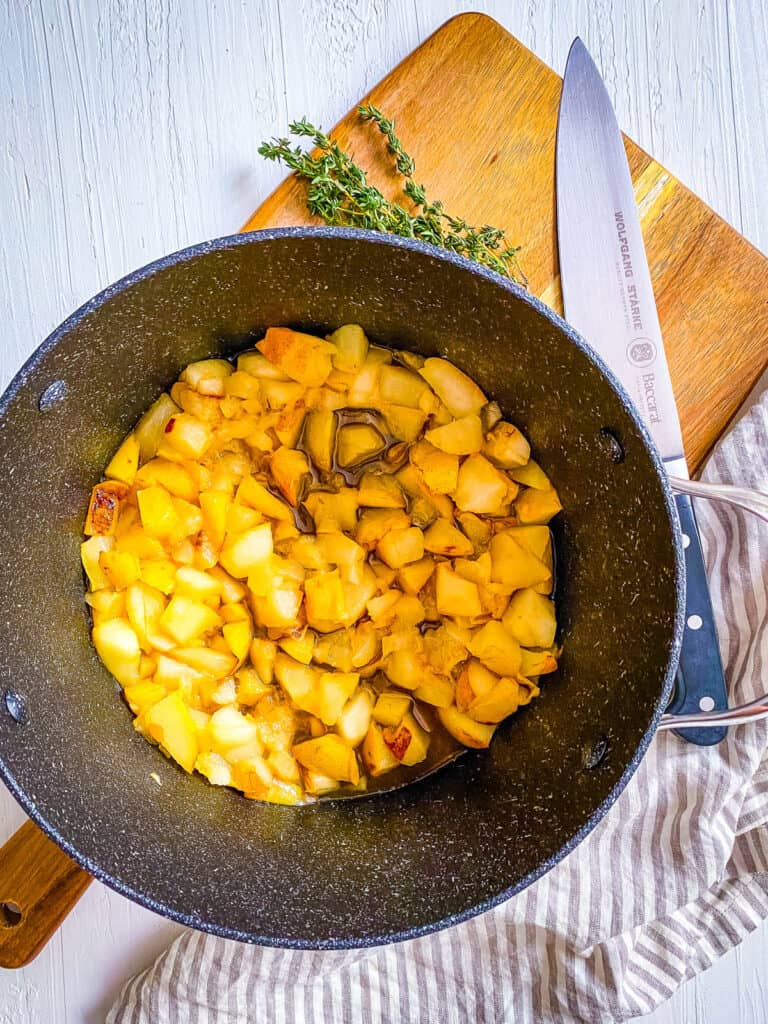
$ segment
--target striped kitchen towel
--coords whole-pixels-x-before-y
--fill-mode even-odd
[[[587,840],[535,885],[494,910],[449,930],[393,946],[343,952],[299,952],[252,947],[190,931],[180,936],[150,969],[127,983],[106,1024],[233,1024],[237,1022],[409,1024],[466,1024],[470,1022],[618,1022],[653,1010],[686,979],[703,970],[768,916],[768,721],[733,729],[719,746],[701,750],[668,733],[659,734],[622,796]],[[765,692],[768,681],[768,525],[739,511],[697,503],[732,703],[750,700]],[[768,490],[768,390],[762,389],[709,459],[703,478]]]

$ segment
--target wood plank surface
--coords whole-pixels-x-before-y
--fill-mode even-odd
[[[417,163],[417,178],[452,211],[472,222],[499,225],[523,245],[521,260],[531,291],[561,313],[554,213],[554,152],[561,79],[495,21],[482,14],[468,13],[452,19],[380,82],[365,98],[396,119],[399,136]],[[699,465],[768,363],[768,260],[635,143],[626,143],[688,457],[693,470]],[[332,135],[355,156],[389,197],[397,193],[397,178],[380,137],[352,111],[335,128]],[[286,179],[246,223],[244,230],[313,222],[305,206],[306,184],[293,177]],[[719,18],[712,31],[728,32]]]

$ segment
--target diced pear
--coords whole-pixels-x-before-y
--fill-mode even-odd
[[[377,777],[398,767],[399,763],[384,739],[382,727],[375,722],[371,722],[361,747],[361,753],[365,769],[371,777]]]
[[[240,664],[244,661],[249,651],[252,634],[250,619],[225,623],[222,628],[222,633],[232,653]]]
[[[255,349],[240,353],[237,359],[237,369],[259,379],[280,380],[287,380],[288,376],[276,365]]]
[[[294,628],[297,624],[298,617],[302,602],[302,594],[298,584],[285,581],[279,586],[275,586],[264,596],[252,596],[251,602],[256,623],[265,629],[277,629]]]
[[[126,613],[126,592],[120,592],[109,589],[101,589],[94,592],[88,592],[85,598],[86,602],[92,609],[93,613],[98,615],[105,619],[125,617]]]
[[[176,571],[176,583],[175,592],[205,602],[219,597],[222,592],[222,583],[220,579],[207,573],[188,566],[183,566]]]
[[[339,466],[346,468],[352,467],[372,458],[383,450],[386,442],[377,429],[367,424],[352,424],[339,428],[336,444],[336,455]]]
[[[146,732],[175,760],[189,773],[193,771],[199,750],[198,733],[193,720],[179,690],[171,693],[142,714],[141,723]]]
[[[386,726],[396,726],[411,709],[412,705],[412,700],[410,696],[395,690],[387,690],[380,694],[373,709],[373,720],[379,724]]]
[[[247,589],[244,584],[236,580],[231,576],[220,566],[216,565],[209,570],[209,574],[219,581],[221,585],[221,592],[222,600],[226,603],[234,604],[245,599],[247,595]]]
[[[347,702],[352,696],[358,685],[359,679],[359,673],[322,672],[320,677],[317,689],[317,715],[326,726],[335,726]]]
[[[384,727],[383,732],[383,739],[395,758],[401,763],[407,766],[412,766],[426,759],[430,738],[428,733],[419,725],[411,712],[407,712],[398,725],[393,727]]]
[[[243,748],[248,747],[250,753],[259,754],[262,749],[258,733],[258,727],[256,722],[242,713],[233,705],[225,705],[214,712],[209,721],[208,730],[212,749],[231,761],[240,756],[246,756]]]
[[[142,466],[136,475],[135,484],[141,488],[157,485],[161,486],[171,494],[191,502],[198,501],[198,488],[190,471],[182,464],[165,459],[153,458]]]
[[[484,724],[476,721],[467,714],[462,713],[455,707],[437,709],[438,718],[446,730],[465,746],[478,749],[485,748],[489,746],[495,730],[495,725]]]
[[[256,526],[242,533],[229,536],[222,547],[220,558],[221,565],[229,574],[237,579],[245,579],[253,569],[269,558],[273,549],[271,525],[267,522]]]
[[[118,480],[130,486],[133,482],[138,469],[140,450],[139,440],[134,432],[127,436],[119,447],[106,467],[105,476],[109,478]]]
[[[420,409],[420,400],[427,387],[425,380],[416,373],[403,367],[392,365],[383,365],[380,370],[379,383],[380,394],[385,403],[412,408]]]
[[[227,377],[233,373],[233,367],[228,361],[221,359],[207,359],[189,364],[182,373],[180,378],[201,394],[211,396],[220,397],[224,395],[224,383]]]
[[[444,708],[449,706],[454,702],[455,685],[450,679],[430,673],[426,673],[421,683],[413,692],[415,698],[431,705]]]
[[[443,615],[474,617],[481,615],[482,611],[477,585],[455,574],[447,563],[441,563],[437,566],[435,574],[436,586],[436,602],[438,612]]]
[[[402,490],[394,477],[373,472],[369,472],[362,475],[358,488],[360,505],[373,508],[394,509],[405,509],[406,502]]]
[[[173,652],[173,657],[180,662],[189,666],[199,672],[217,679],[222,679],[230,675],[234,671],[236,664],[235,658],[230,654],[207,646],[193,647],[178,647]]]
[[[493,672],[500,676],[515,676],[519,670],[521,662],[520,645],[498,620],[491,620],[474,633],[469,644],[469,651]]]
[[[361,576],[366,554],[365,549],[341,532],[330,532],[317,536],[317,548],[327,562],[337,566],[342,577],[353,583],[360,583]]]
[[[281,410],[272,428],[281,445],[293,449],[299,439],[306,416],[306,408],[303,400],[299,400],[293,405],[287,406]],[[274,445],[268,433],[269,423],[262,419],[261,428],[246,436],[246,443],[262,451],[273,451]]]
[[[180,645],[188,644],[199,637],[221,625],[221,620],[218,614],[205,604],[187,597],[175,595],[171,600],[159,619],[161,628]]]
[[[165,697],[167,692],[164,686],[153,681],[143,680],[137,683],[132,683],[124,688],[124,696],[129,706],[135,715],[139,715]]]
[[[211,751],[204,751],[197,756],[194,766],[195,770],[207,778],[212,785],[225,786],[232,785],[233,779],[232,766],[220,755]]]
[[[114,589],[123,590],[140,578],[141,568],[140,560],[135,554],[117,549],[105,551],[100,555],[100,564],[110,584]]]
[[[304,665],[308,665],[312,662],[316,644],[316,635],[311,630],[305,629],[302,633],[296,636],[292,636],[284,637],[278,640],[278,645],[284,652],[297,661]]]
[[[241,534],[264,522],[264,516],[256,510],[247,506],[230,502],[228,505],[226,513],[226,532],[229,534]]]
[[[562,510],[562,505],[556,492],[552,487],[547,490],[538,490],[530,487],[523,490],[515,502],[515,509],[520,524],[544,524],[549,522],[556,514]]]
[[[101,565],[100,560],[102,553],[112,550],[115,543],[114,536],[101,536],[97,535],[82,543],[80,547],[81,559],[91,590],[96,591],[109,587],[109,580]]]
[[[458,508],[463,511],[494,515],[502,515],[517,492],[517,485],[479,453],[466,457],[459,470],[457,487],[453,497]]]
[[[117,529],[121,504],[121,499],[127,495],[129,488],[125,483],[117,480],[106,480],[96,485],[92,490],[88,506],[88,510],[84,527],[84,533],[89,536],[98,535],[105,536],[114,535]]]
[[[99,623],[93,627],[92,639],[97,652],[108,670],[123,686],[138,681],[141,650],[139,639],[135,631],[125,619],[117,618]]]
[[[420,436],[428,415],[420,409],[406,406],[390,404],[383,409],[384,416],[386,421],[388,430],[397,440],[412,443]]]
[[[355,537],[358,544],[368,548],[374,547],[389,533],[394,530],[407,530],[411,525],[411,521],[406,512],[400,509],[364,509],[361,514],[355,528]]]
[[[248,475],[242,479],[236,493],[236,501],[248,505],[270,518],[278,520],[292,520],[293,516],[291,510],[282,500],[271,493],[264,485],[260,483],[252,476]]]
[[[410,460],[421,472],[424,482],[429,489],[436,494],[451,494],[456,490],[459,472],[459,459],[457,454],[449,454],[430,444],[428,440],[423,440],[412,446],[409,453]]]
[[[454,571],[463,578],[471,580],[481,586],[489,584],[491,580],[492,562],[491,557],[489,552],[485,552],[474,559],[462,558],[456,558],[454,561]]]
[[[145,463],[155,456],[159,445],[164,436],[164,432],[168,422],[174,416],[179,414],[181,410],[167,393],[162,393],[142,417],[136,427],[134,432],[139,444],[141,461]]]
[[[467,645],[471,638],[471,632],[467,631],[467,635],[463,636],[461,640],[453,634],[447,622],[435,629],[428,631],[423,640],[425,658],[433,670],[440,675],[447,676],[451,675],[455,667],[467,658]]]
[[[360,774],[355,753],[338,735],[329,732],[323,736],[297,744],[293,748],[293,755],[302,767],[308,770],[330,778],[355,784],[359,781]]]
[[[271,683],[274,676],[274,667],[277,651],[276,642],[258,637],[252,640],[250,648],[250,658],[261,679],[266,683]]]
[[[317,387],[323,384],[329,375],[332,366],[331,359],[336,350],[335,346],[319,338],[283,327],[273,327],[268,329],[265,336],[256,347],[268,360],[277,366],[289,377],[308,387]]]
[[[140,566],[140,577],[143,582],[167,595],[174,591],[177,567],[170,559],[162,558],[160,559],[142,559]]]
[[[495,535],[490,542],[490,551],[492,563],[492,580],[508,585],[513,590],[532,586],[547,581],[551,576],[550,569],[526,547],[522,546],[516,538],[516,528],[512,527]]]
[[[317,708],[319,678],[320,674],[318,670],[312,667],[299,663],[284,653],[278,652],[275,659],[274,666],[275,677],[283,689],[291,699],[296,707],[314,714]]]
[[[317,533],[332,532],[332,531],[349,532],[353,531],[357,522],[358,494],[355,488],[343,488],[335,493],[317,491],[309,494],[305,502],[306,507],[313,519]]]
[[[402,649],[388,655],[382,669],[387,677],[396,685],[408,690],[415,690],[420,684],[425,672],[424,663],[413,650]]]
[[[549,490],[552,486],[548,477],[535,460],[530,459],[524,464],[519,466],[511,467],[508,474],[518,483],[537,490]]]
[[[261,389],[259,380],[251,374],[246,372],[242,369],[238,369],[229,375],[224,381],[224,392],[226,396],[237,399],[255,399],[261,397]],[[265,358],[259,354],[255,353],[261,360]]]
[[[389,566],[394,569],[398,569],[409,563],[416,562],[424,556],[424,534],[416,526],[404,529],[390,531],[378,542],[376,549],[378,556]]]
[[[394,620],[400,628],[406,629],[413,626],[419,625],[426,617],[426,611],[423,604],[418,597],[411,595],[401,594],[394,606]]]
[[[294,381],[284,381],[264,380],[261,385],[261,390],[271,410],[282,410],[287,407],[292,408],[301,400],[305,392],[304,386]]]
[[[487,521],[470,512],[463,512],[456,517],[462,529],[472,542],[476,553],[485,549],[489,543],[492,531],[491,524]]]
[[[177,542],[182,539],[199,533],[203,526],[203,518],[201,510],[197,505],[179,498],[171,497],[173,511],[176,519],[176,524],[170,538],[172,542]]]
[[[458,455],[467,455],[478,452],[482,449],[484,442],[480,418],[476,415],[471,415],[454,420],[449,423],[427,431],[424,438],[435,447],[447,453]]]
[[[343,740],[352,747],[357,747],[363,740],[370,725],[374,701],[371,692],[365,688],[361,688],[346,703],[336,723],[336,729]]]
[[[309,770],[303,768],[302,776],[305,792],[312,796],[319,796],[335,790],[339,788],[339,781]]]
[[[524,647],[549,647],[554,641],[556,626],[554,604],[550,599],[537,593],[531,588],[519,590],[513,594],[502,621],[505,629]]]
[[[196,417],[188,413],[181,413],[168,420],[162,440],[169,445],[183,457],[189,459],[198,459],[202,457],[212,442],[212,432],[210,426]]]
[[[476,383],[449,361],[438,358],[428,358],[420,370],[421,374],[453,416],[458,418],[479,413],[488,400]]]
[[[162,487],[156,485],[137,491],[137,500],[142,526],[149,535],[161,539],[166,539],[172,535],[179,525],[178,518],[174,509],[172,496]]]
[[[363,367],[368,353],[369,344],[362,327],[356,324],[347,324],[340,327],[330,335],[329,340],[337,347],[331,358],[336,369],[346,373],[356,373]]]
[[[522,675],[529,678],[554,672],[558,666],[557,660],[550,650],[528,650],[521,647],[521,664],[520,671]]]
[[[138,637],[143,650],[149,653],[152,649],[151,636],[157,631],[159,620],[166,606],[166,600],[162,592],[149,586],[143,582],[134,582],[127,589],[125,593],[125,604],[128,620]]]
[[[309,463],[304,452],[283,445],[272,454],[270,462],[270,471],[276,485],[291,506],[296,506],[306,477],[309,472]]]
[[[435,561],[430,555],[426,555],[419,560],[406,565],[399,569],[397,575],[398,584],[406,594],[417,595],[422,589],[433,574],[435,567]]]
[[[480,722],[495,724],[500,722],[517,710],[519,703],[518,695],[519,689],[517,682],[513,679],[504,677],[499,679],[493,688],[487,694],[478,697],[473,701],[468,710],[469,716]]]
[[[425,550],[434,554],[445,555],[451,557],[473,555],[474,549],[471,540],[448,520],[440,517],[428,527],[424,534],[424,546]]]
[[[293,756],[285,750],[275,750],[267,757],[267,764],[273,775],[285,782],[297,785],[301,782],[301,776],[298,764]]]
[[[502,420],[486,435],[482,448],[483,455],[498,467],[509,470],[524,466],[530,458],[530,447],[528,442],[521,432],[512,424]]]
[[[334,570],[326,572],[319,572],[305,580],[305,607],[308,623],[315,628],[319,628],[327,622],[332,622],[338,625],[344,619],[346,611],[341,579],[338,570]]]

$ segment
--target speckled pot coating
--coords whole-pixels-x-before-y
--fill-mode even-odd
[[[236,939],[271,945],[314,948],[365,946],[413,937],[480,913],[531,884],[585,837],[624,788],[649,743],[672,686],[682,634],[683,580],[679,527],[658,457],[625,394],[584,342],[557,316],[514,285],[461,259],[418,243],[350,230],[289,228],[219,239],[176,253],[132,274],[87,303],[48,338],[18,374],[0,403],[0,518],[5,569],[0,584],[0,638],[4,699],[0,704],[0,773],[27,813],[84,867],[120,892],[180,922]],[[130,713],[90,644],[78,550],[86,498],[112,451],[143,410],[189,361],[214,353],[232,354],[278,322],[320,331],[353,320],[378,340],[428,354],[443,353],[471,374],[529,436],[535,453],[555,480],[567,511],[556,531],[559,565],[558,612],[566,647],[560,672],[545,683],[542,698],[501,728],[489,752],[472,752],[434,776],[394,794],[298,809],[261,804],[184,774],[132,730]],[[616,464],[602,428],[618,436],[626,457]]]

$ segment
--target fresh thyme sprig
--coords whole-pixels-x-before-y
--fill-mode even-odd
[[[386,118],[375,106],[367,104],[357,107],[362,121],[372,122],[386,140],[388,150],[394,158],[396,169],[403,179],[402,191],[414,206],[413,213],[398,203],[386,199],[380,190],[368,182],[367,175],[341,147],[304,118],[288,125],[293,137],[308,140],[314,148],[309,153],[285,137],[261,144],[257,152],[265,158],[282,162],[308,183],[307,206],[309,212],[329,225],[365,228],[425,241],[460,254],[520,283],[527,283],[517,261],[518,248],[508,244],[503,230],[486,225],[479,228],[472,227],[463,219],[448,214],[439,200],[429,200],[424,187],[415,180],[415,161],[405,150],[396,134],[394,121]]]

